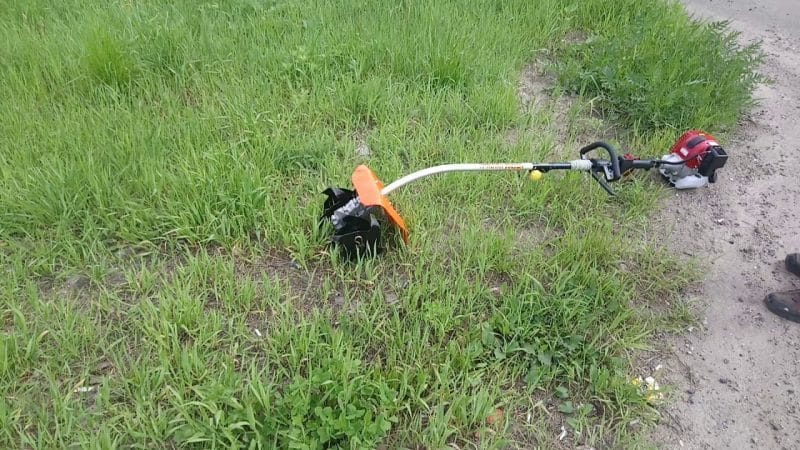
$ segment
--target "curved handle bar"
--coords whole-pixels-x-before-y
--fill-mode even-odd
[[[605,149],[609,156],[609,161],[611,168],[611,173],[612,177],[607,179],[610,181],[615,181],[621,179],[621,173],[619,159],[615,150],[612,146],[602,141],[598,141],[581,148],[579,152],[582,158],[587,153],[598,148]]]

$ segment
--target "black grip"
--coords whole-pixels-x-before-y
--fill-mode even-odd
[[[598,141],[583,147],[579,152],[582,158],[587,153],[599,148],[605,149],[609,156],[609,160],[613,177],[607,181],[615,181],[621,178],[619,159],[615,150],[612,146],[602,141]]]

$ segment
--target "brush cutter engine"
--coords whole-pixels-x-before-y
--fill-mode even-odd
[[[697,130],[692,130],[683,134],[673,146],[670,153],[661,158],[669,164],[662,165],[659,170],[676,189],[685,189],[702,187],[712,183],[716,182],[716,170],[724,166],[727,159],[727,155],[723,148],[719,145],[714,137],[707,133]]]
[[[609,195],[616,195],[608,183],[620,180],[623,175],[638,169],[646,170],[657,168],[678,189],[703,186],[716,180],[716,170],[724,166],[728,156],[711,135],[694,130],[684,134],[673,147],[671,153],[661,159],[647,160],[637,159],[631,155],[618,156],[614,148],[603,142],[596,142],[579,150],[580,159],[564,162],[546,163],[447,164],[423,169],[405,176],[385,186],[369,168],[363,165],[357,167],[352,176],[353,190],[341,188],[328,188],[323,192],[327,197],[320,222],[330,222],[334,231],[330,242],[342,251],[346,257],[377,254],[382,248],[384,237],[384,224],[392,225],[391,229],[398,231],[404,242],[408,243],[409,233],[404,221],[388,199],[388,195],[395,190],[417,180],[441,173],[480,171],[527,171],[532,180],[537,181],[547,172],[554,170],[563,170],[589,172]],[[605,151],[607,159],[592,158],[591,154],[597,149]]]

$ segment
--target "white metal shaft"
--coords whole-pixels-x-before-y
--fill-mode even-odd
[[[529,171],[534,169],[534,163],[493,163],[489,164],[469,163],[464,164],[449,164],[436,166],[416,171],[397,180],[384,187],[381,192],[382,195],[387,195],[397,189],[405,185],[420,179],[437,174],[452,172],[477,171]]]
[[[467,163],[463,164],[449,164],[436,166],[416,171],[397,180],[384,187],[381,192],[382,195],[387,195],[397,189],[410,183],[423,178],[438,174],[452,172],[479,171],[530,171],[543,166],[532,163]],[[588,160],[580,159],[562,163],[568,167],[558,167],[562,169],[582,171],[587,171],[592,170],[592,162]]]

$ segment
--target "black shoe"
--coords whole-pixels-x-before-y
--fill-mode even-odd
[[[794,274],[800,277],[800,253],[793,253],[786,256],[785,260],[785,264],[786,268],[789,272]]]
[[[775,292],[768,295],[764,300],[767,309],[776,314],[789,320],[800,322],[800,290],[791,290],[789,291]]]

